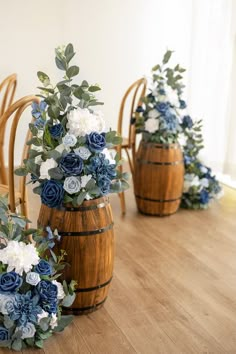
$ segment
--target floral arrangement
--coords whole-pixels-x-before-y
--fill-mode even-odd
[[[185,170],[184,183],[184,187],[181,204],[182,208],[195,209],[206,209],[209,205],[210,201],[220,198],[223,193],[221,186],[209,167],[205,166],[200,160],[198,156],[200,151],[203,147],[203,139],[201,131],[202,125],[202,121],[200,120],[193,123],[192,119],[189,115],[187,119],[183,120],[182,127],[184,134],[183,147]]]
[[[160,143],[177,143],[179,134],[182,132],[181,123],[186,113],[185,109],[186,107],[186,103],[182,97],[182,90],[184,86],[181,80],[183,75],[181,75],[186,69],[181,68],[179,64],[173,68],[167,67],[169,61],[173,52],[168,50],[163,57],[162,64],[159,64],[153,67],[152,72],[152,79],[150,93],[142,100],[143,104],[136,109],[135,116],[137,134],[141,132],[145,141]]]
[[[45,340],[50,337],[53,333],[62,331],[72,320],[72,316],[62,316],[61,312],[62,306],[71,306],[75,298],[74,289],[76,284],[73,280],[69,285],[63,280],[63,284],[58,281],[59,273],[65,265],[63,262],[64,254],[62,250],[60,255],[56,256],[52,250],[55,243],[54,241],[59,237],[56,232],[52,233],[51,229],[47,228],[48,236],[42,238],[40,230],[31,229],[25,230],[25,227],[28,221],[24,218],[10,212],[7,206],[7,198],[0,196],[0,347],[7,347],[11,349],[19,351],[27,347],[35,347],[42,348]],[[29,242],[28,235],[32,235],[34,243]]]
[[[106,129],[102,112],[91,108],[102,103],[95,98],[94,93],[100,89],[98,85],[89,85],[85,79],[80,85],[72,82],[79,72],[79,66],[69,64],[75,54],[72,44],[57,48],[55,61],[58,69],[64,72],[63,80],[53,86],[48,75],[40,71],[37,75],[43,86],[39,87],[41,100],[40,104],[34,103],[32,113],[34,120],[29,127],[32,133],[32,138],[27,144],[31,145],[28,159],[24,160],[24,165],[16,170],[16,174],[21,175],[31,174],[31,182],[39,185],[34,188],[34,192],[40,195],[42,203],[51,208],[60,206],[64,203],[71,203],[75,206],[80,205],[83,201],[103,196],[109,193],[119,192],[128,188],[127,177],[125,173],[121,174],[117,168],[120,163],[118,155],[113,156],[109,149],[121,143],[122,139],[113,131]]]

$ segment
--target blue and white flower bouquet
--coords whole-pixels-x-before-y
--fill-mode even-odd
[[[201,120],[193,122],[190,116],[186,117],[182,123],[182,127],[184,135],[183,143],[184,161],[185,166],[184,187],[181,204],[182,208],[195,209],[206,209],[211,201],[215,199],[219,199],[223,194],[223,190],[211,169],[202,163],[199,158],[199,153],[203,147],[203,137],[201,132],[202,126],[202,122]]]
[[[65,264],[63,265],[64,251],[57,257],[52,250],[54,243],[54,239],[59,237],[48,228],[48,237],[44,237],[40,236],[40,230],[30,229],[24,230],[27,223],[26,219],[10,212],[7,206],[7,198],[0,197],[0,347],[7,347],[11,349],[20,351],[28,346],[42,348],[45,340],[50,337],[53,333],[62,331],[72,320],[72,316],[62,316],[62,306],[71,306],[75,298],[74,289],[77,284],[73,281],[68,285],[64,280],[62,285],[57,279],[60,275],[60,271],[64,268]],[[29,242],[28,236],[30,233],[33,238],[33,242]]]
[[[179,134],[182,132],[181,123],[186,113],[185,109],[187,105],[182,97],[182,90],[184,86],[182,82],[182,74],[185,70],[178,65],[172,68],[167,66],[172,54],[172,51],[168,50],[163,57],[162,63],[155,66],[152,70],[152,78],[150,91],[147,96],[143,98],[143,104],[137,108],[135,115],[136,127],[137,133],[142,133],[144,141],[147,141],[157,143],[177,143]]]
[[[80,205],[83,201],[103,196],[109,193],[120,192],[128,187],[126,174],[121,174],[117,168],[120,162],[118,154],[112,155],[109,149],[121,143],[122,139],[113,131],[106,129],[102,111],[91,109],[95,106],[102,104],[95,99],[94,92],[100,90],[99,85],[89,85],[85,79],[81,84],[73,83],[73,78],[79,74],[79,67],[69,64],[75,53],[71,43],[65,47],[56,49],[56,66],[64,73],[63,80],[52,86],[49,76],[42,72],[38,72],[38,77],[42,84],[40,96],[42,99],[39,105],[34,102],[32,113],[34,120],[29,126],[33,136],[28,143],[31,147],[28,159],[24,160],[24,165],[16,170],[16,174],[21,175],[31,174],[31,182],[39,184],[33,191],[41,196],[41,202],[51,208],[59,207],[64,203],[71,203],[75,206]]]

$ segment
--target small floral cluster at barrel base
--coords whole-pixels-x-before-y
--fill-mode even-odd
[[[62,306],[71,306],[75,298],[74,289],[76,284],[73,280],[69,285],[65,281],[62,283],[57,280],[60,275],[59,271],[64,268],[63,260],[64,256],[63,250],[60,256],[56,256],[52,250],[55,243],[54,240],[60,238],[55,231],[54,235],[50,229],[51,228],[47,228],[48,235],[45,237],[40,236],[40,230],[31,229],[24,230],[27,220],[17,215],[10,213],[7,207],[7,199],[0,197],[0,219],[1,223],[0,228],[0,334],[0,347],[7,347],[14,350],[20,350],[29,346],[42,348],[45,340],[50,337],[53,333],[62,331],[72,320],[72,316],[62,316],[61,312]],[[28,236],[31,232],[36,243],[28,243]],[[46,256],[46,254],[51,254],[51,256]]]
[[[101,111],[92,109],[95,105],[103,104],[95,99],[94,92],[100,90],[99,85],[90,85],[84,79],[81,84],[73,83],[73,79],[79,72],[79,66],[70,66],[70,62],[75,53],[72,45],[68,43],[66,47],[56,49],[56,64],[59,69],[64,72],[63,80],[53,86],[48,75],[42,72],[38,72],[38,78],[42,82],[40,103],[33,103],[32,115],[35,119],[29,126],[32,133],[32,139],[27,143],[31,146],[28,159],[24,159],[24,165],[16,170],[16,174],[21,175],[31,174],[31,182],[39,184],[34,188],[34,192],[40,195],[42,203],[51,208],[60,206],[64,203],[71,203],[75,206],[80,205],[83,201],[100,197],[115,192],[119,192],[128,188],[127,174],[119,172],[117,167],[120,163],[118,155],[111,152],[111,148],[121,143],[122,139],[114,131],[106,129],[105,122]]]

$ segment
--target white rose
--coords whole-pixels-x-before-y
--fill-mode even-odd
[[[179,98],[177,92],[170,87],[171,86],[166,85],[164,89],[166,93],[167,99],[170,103],[171,105],[179,107]]]
[[[21,276],[23,272],[27,273],[31,270],[33,266],[38,264],[40,260],[36,248],[31,244],[26,244],[22,242],[11,240],[4,249],[0,249],[0,261],[4,264],[8,264],[7,273],[13,270]]]
[[[51,169],[57,167],[58,164],[57,163],[53,158],[49,158],[51,159],[47,159],[47,160],[42,162],[40,168],[40,177],[38,178],[43,179],[50,179],[50,177],[48,173],[49,169]]]
[[[71,134],[66,134],[62,139],[63,144],[68,147],[72,147],[76,145],[77,141],[77,137],[76,139],[75,135]]]
[[[40,314],[37,314],[37,319],[38,323],[39,323],[41,319],[46,318],[49,316],[49,313],[43,310],[42,311]]]
[[[49,324],[53,330],[58,324],[57,319],[57,317],[55,313],[52,313],[51,318],[51,320]]]
[[[94,113],[94,114],[96,118],[96,127],[95,131],[99,133],[100,133],[104,132],[106,127],[105,126],[105,122],[103,113],[99,110],[95,112]]]
[[[145,122],[145,130],[149,132],[149,133],[153,133],[157,131],[159,127],[159,123],[158,119],[150,118]]]
[[[0,313],[3,313],[1,314],[6,315],[14,311],[15,298],[14,295],[6,295],[0,294]]]
[[[201,186],[204,188],[205,188],[209,187],[209,180],[206,178],[201,178],[203,179],[199,179],[201,180],[199,181]]]
[[[80,159],[87,160],[91,155],[91,153],[88,148],[81,146],[81,147],[74,149],[75,154],[79,155],[82,158]]]
[[[187,141],[187,139],[185,135],[186,134],[181,133],[180,135],[179,133],[178,141],[181,146],[185,146]]]
[[[53,280],[52,283],[57,286],[58,294],[57,293],[57,298],[58,300],[62,300],[65,296],[65,291],[64,293],[63,287],[61,283],[55,280]]]
[[[31,285],[35,286],[39,283],[41,279],[38,273],[34,272],[29,272],[28,274],[27,272],[26,278],[26,282]]]
[[[92,175],[85,175],[81,177],[81,188],[85,188],[86,185],[92,177]]]
[[[76,176],[66,177],[65,179],[63,187],[66,192],[70,194],[73,194],[79,192],[81,188],[81,184],[79,178],[75,177]]]
[[[148,112],[148,117],[152,119],[153,119],[157,118],[160,114],[159,113],[156,109],[153,109]]]
[[[21,339],[30,338],[34,337],[36,330],[35,326],[30,322],[28,322],[23,326],[21,326],[16,329],[20,328],[19,329],[23,332],[22,333]]]

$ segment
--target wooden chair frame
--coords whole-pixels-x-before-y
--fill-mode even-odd
[[[3,150],[5,138],[5,130],[8,119],[14,114],[14,115],[10,130],[9,146],[8,151],[8,179],[4,168],[3,178],[4,177],[2,186],[8,186],[9,194],[9,206],[11,211],[15,213],[16,205],[16,194],[15,185],[14,170],[16,166],[14,166],[14,160],[15,140],[18,124],[22,114],[28,106],[35,102],[39,103],[39,98],[33,95],[24,97],[17,101],[9,107],[7,111],[0,117],[0,160],[1,166],[5,166],[4,155]],[[19,190],[21,210],[22,215],[28,217],[28,210],[26,190],[26,176],[21,176],[19,184]],[[29,146],[25,144],[31,137],[31,133],[29,129],[28,129],[22,155],[22,161],[28,157]]]
[[[138,106],[142,104],[142,99],[145,95],[147,85],[147,81],[145,78],[141,78],[133,83],[127,90],[124,95],[121,102],[118,119],[118,124],[117,131],[119,135],[123,137],[122,131],[123,125],[123,120],[124,112],[127,100],[133,92],[131,103],[129,119],[129,125],[128,142],[124,141],[121,145],[117,146],[116,149],[120,156],[122,155],[122,149],[124,149],[128,158],[131,173],[133,177],[135,172],[134,163],[136,151],[136,135],[135,120],[133,116]],[[122,213],[125,214],[126,210],[124,192],[122,192],[118,195],[120,196],[121,206]],[[120,172],[124,171],[123,170],[122,165],[119,165]],[[131,149],[131,154],[129,153]]]

